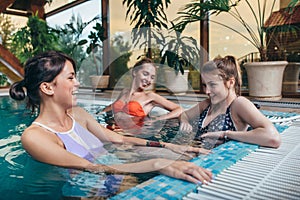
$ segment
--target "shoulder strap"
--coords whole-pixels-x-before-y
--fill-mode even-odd
[[[31,123],[34,124],[35,124],[46,129],[47,130],[54,133],[60,133],[64,134],[62,133],[67,133],[73,130],[74,130],[75,125],[75,121],[73,117],[72,116],[68,114],[68,115],[72,120],[72,128],[69,130],[65,132],[59,132],[39,122],[34,121],[34,122]]]
[[[53,129],[41,123],[37,122],[32,122],[32,124],[35,124],[46,129],[47,130],[54,133],[56,133],[58,132]]]

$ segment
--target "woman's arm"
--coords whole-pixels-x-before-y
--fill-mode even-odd
[[[119,100],[122,96],[124,96],[125,93],[128,92],[128,89],[123,89],[120,93],[116,100],[109,105],[107,105],[104,109],[97,111],[96,115],[97,114],[99,114],[101,112],[105,112],[112,111],[113,107],[112,107],[115,102]]]
[[[281,138],[279,133],[270,120],[265,117],[255,106],[254,104],[247,99],[243,97],[238,97],[235,101],[232,106],[232,110],[242,122],[249,124],[253,129],[249,131],[243,132],[245,131],[239,132],[228,132],[226,137],[236,140],[257,144],[263,146],[278,148],[281,142]]]
[[[194,119],[199,116],[202,111],[209,105],[209,99],[203,100],[205,101],[200,102],[194,106],[182,113],[179,118],[180,120],[180,130],[186,132],[191,132],[192,130],[192,126],[190,125],[190,121]]]
[[[139,146],[150,146],[154,147],[159,146],[167,148],[177,153],[182,153],[180,154],[188,155],[185,153],[196,153],[207,154],[211,151],[208,151],[202,148],[197,148],[189,146],[179,145],[168,143],[162,142],[160,145],[156,143],[149,143],[149,141],[141,138],[123,136],[100,125],[91,115],[81,108],[77,107],[72,109],[72,114],[76,120],[78,122],[83,126],[85,127],[93,134],[103,142],[110,142],[118,144],[127,144]]]
[[[95,114],[99,114],[101,112],[105,112],[112,111],[112,106],[114,102],[112,104],[108,105],[103,109],[96,112],[98,113]]]
[[[152,160],[148,160],[137,163],[117,165],[110,166],[120,171],[132,173],[143,173],[152,171],[155,172],[155,171],[172,177],[185,180],[197,184],[202,183],[206,184],[207,182],[211,181],[212,177],[212,173],[209,171],[203,168],[196,166],[194,163],[182,161],[178,161],[163,159],[150,159]]]
[[[160,107],[161,107],[169,111],[167,114],[156,117],[155,120],[162,120],[175,118],[179,117],[182,112],[184,111],[182,107],[175,103],[161,96],[160,95],[153,92],[152,92],[147,95],[152,99],[153,99],[153,102]]]
[[[227,138],[243,142],[251,143],[256,144],[263,146],[278,148],[281,142],[281,138],[279,133],[270,120],[269,120],[256,108],[254,104],[247,99],[243,97],[239,97],[239,98],[235,100],[231,107],[231,114],[235,123],[236,127],[239,131],[213,132],[204,134],[200,137],[219,138]],[[249,124],[253,129],[248,131],[244,129],[246,129]]]
[[[24,131],[21,140],[22,140],[22,144],[26,151],[35,159],[41,162],[61,167],[84,170],[96,173],[98,172],[115,173],[137,173],[154,172],[156,171],[166,175],[185,180],[196,183],[200,182],[205,183],[211,180],[212,176],[211,172],[207,170],[197,166],[192,163],[181,161],[175,161],[163,159],[154,159],[135,163],[115,165],[107,166],[99,164],[94,164],[65,150],[59,138],[53,133],[43,130],[39,127],[30,127]]]
[[[90,164],[90,162],[69,152],[65,150],[64,145],[62,142],[55,134],[35,125],[32,125],[24,131],[21,137],[22,146],[33,158],[41,162],[66,168],[81,169],[87,168]]]

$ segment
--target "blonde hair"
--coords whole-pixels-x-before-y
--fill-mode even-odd
[[[135,64],[132,69],[132,72],[136,71],[134,72],[136,72],[143,68],[143,64],[147,64],[145,63],[151,64],[156,70],[156,66],[152,59],[148,58],[144,57],[146,58],[143,58],[137,62]]]

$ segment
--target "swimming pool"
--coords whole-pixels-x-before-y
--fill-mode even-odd
[[[41,199],[47,196],[51,199],[59,198],[61,195],[73,192],[80,196],[85,196],[88,192],[91,196],[90,190],[99,186],[102,181],[100,175],[92,175],[88,173],[81,173],[81,176],[76,177],[77,181],[81,184],[77,187],[72,187],[72,181],[67,182],[67,177],[65,176],[66,170],[35,162],[31,160],[28,162],[29,157],[26,152],[22,149],[20,138],[23,131],[35,118],[25,107],[24,101],[23,103],[12,100],[8,97],[0,97],[0,151],[1,183],[0,193],[1,195],[0,199]],[[113,146],[108,144],[106,146],[109,151],[113,152],[117,149],[118,150],[116,154],[120,160],[137,161],[154,157],[160,155],[169,158],[175,158],[177,155],[162,150],[149,152],[147,148],[136,148],[128,146]],[[148,132],[140,137],[145,137],[157,140],[168,141],[183,143],[189,139],[183,136],[180,142],[178,140],[178,135],[174,134],[178,131],[178,127],[174,126],[178,122],[174,121],[172,125],[164,124],[158,124],[160,127],[160,134],[157,134],[153,127],[148,127]],[[107,101],[100,102],[80,101],[80,105],[82,106],[92,114],[100,107],[111,103]],[[267,115],[274,116],[279,115],[287,117],[295,115],[295,113],[282,113],[267,111],[261,111]],[[289,126],[287,124],[277,124],[276,126],[280,132]],[[152,177],[156,174],[148,174],[144,177],[140,177],[141,181]],[[40,187],[47,187],[47,193],[38,193]],[[93,116],[101,123],[105,123],[101,116]],[[111,158],[106,159],[110,160],[111,162]]]
[[[71,194],[76,196],[86,196],[97,195],[92,191],[103,184],[103,177],[85,172],[79,172],[79,175],[71,179],[66,175],[68,170],[40,163],[33,160],[23,149],[20,140],[22,132],[32,123],[36,116],[30,113],[26,107],[25,102],[18,102],[6,96],[0,98],[0,159],[1,175],[0,199],[12,199],[16,200],[21,199],[58,199],[62,196]],[[106,143],[105,146],[110,152],[116,152],[117,158],[110,154],[101,161],[105,164],[120,162],[129,162],[138,161],[154,157],[163,153],[155,151],[148,152],[146,148],[134,148],[126,145],[120,146],[114,146]],[[80,104],[93,115],[99,107],[106,105],[111,102],[98,101],[96,103],[81,101]],[[138,177],[140,182],[156,175],[149,173]],[[93,116],[101,123],[106,123],[101,119],[101,115]],[[177,155],[166,152],[166,157],[173,158]],[[44,187],[47,190],[39,190]],[[153,133],[153,129],[148,129]],[[72,185],[76,182],[76,186]]]
[[[23,186],[21,186],[23,177],[24,164],[25,160],[25,152],[21,146],[20,137],[23,131],[32,121],[34,119],[28,111],[25,111],[25,103],[19,103],[6,97],[0,97],[0,117],[1,121],[0,130],[1,137],[0,138],[0,150],[1,186],[0,192],[1,196],[1,199],[20,199],[22,191],[18,190]]]

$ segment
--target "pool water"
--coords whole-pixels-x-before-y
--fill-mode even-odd
[[[18,102],[13,100],[8,97],[0,97],[0,158],[1,176],[0,199],[48,199],[58,199],[63,195],[71,194],[81,196],[87,196],[96,195],[98,187],[103,185],[105,179],[111,182],[112,178],[107,176],[97,175],[85,172],[81,173],[75,171],[76,175],[71,178],[68,175],[68,170],[55,167],[34,161],[30,157],[23,149],[20,141],[20,137],[22,133],[31,123],[35,118],[26,107],[24,102]],[[163,149],[149,151],[146,147],[135,148],[135,147],[123,145],[119,146],[109,144],[105,144],[105,148],[110,152],[116,154],[103,158],[103,163],[116,162],[132,162],[155,157],[159,155],[167,158],[174,159],[177,155]],[[147,138],[160,141],[169,141],[173,143],[188,143],[190,138],[181,136],[178,130],[178,120],[171,120],[167,122],[158,122],[155,128],[152,126],[145,127],[139,137]],[[81,105],[97,119],[100,123],[105,124],[103,116],[99,115],[95,115],[96,111],[105,105],[81,103]],[[265,115],[279,115],[289,116],[294,114],[262,111]],[[138,177],[141,182],[156,175],[149,173]],[[281,132],[289,126],[287,125],[279,125],[274,126]],[[39,188],[47,188],[46,192],[40,192]],[[117,177],[113,177],[113,180],[116,181]],[[74,187],[75,181],[77,185]],[[157,131],[159,128],[159,134]]]
[[[0,97],[0,117],[1,121],[0,130],[0,157],[1,179],[0,177],[1,185],[0,192],[1,196],[0,199],[18,199],[21,195],[22,191],[18,190],[21,188],[22,184],[24,165],[26,157],[26,153],[21,146],[20,137],[24,129],[31,123],[34,118],[31,116],[30,112],[25,111],[25,103],[19,103],[6,97]]]

